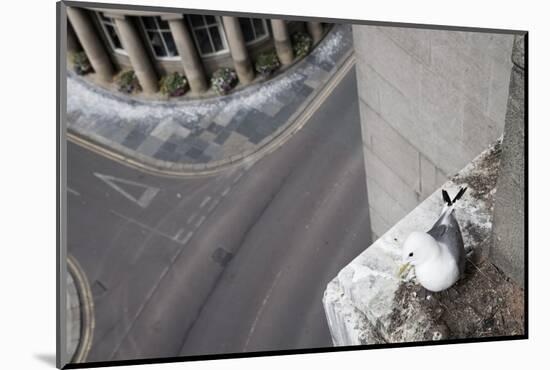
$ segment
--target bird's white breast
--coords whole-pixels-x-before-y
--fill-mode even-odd
[[[458,279],[460,274],[456,262],[449,256],[443,255],[438,258],[435,258],[422,264],[415,266],[415,271],[417,279],[423,287],[432,292],[437,292],[450,288]]]

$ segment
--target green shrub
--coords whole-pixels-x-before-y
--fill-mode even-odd
[[[74,67],[74,71],[79,75],[84,75],[94,71],[89,61],[87,56],[84,51],[77,51],[79,52],[75,52],[72,56],[72,60]]]
[[[160,83],[160,92],[165,95],[173,97],[181,96],[185,94],[189,89],[189,85],[186,77],[178,72],[174,72],[167,75],[161,78]]]
[[[136,75],[133,70],[127,70],[121,72],[116,76],[115,81],[118,87],[118,90],[125,93],[130,94],[141,91],[142,90]]]
[[[312,39],[307,33],[301,32],[297,32],[292,35],[292,44],[294,53],[297,58],[303,57],[307,55],[311,49],[312,45]]]
[[[266,52],[259,54],[256,60],[255,64],[255,68],[258,73],[265,77],[269,76],[280,67],[280,62],[277,56],[275,51],[271,50],[273,51]]]
[[[220,68],[214,72],[211,78],[211,83],[213,88],[218,94],[223,95],[227,94],[230,90],[234,88],[238,81],[237,75],[235,71],[229,68]]]

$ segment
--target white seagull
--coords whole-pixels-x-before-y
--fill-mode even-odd
[[[401,277],[411,266],[415,268],[416,277],[419,283],[427,290],[433,292],[438,292],[448,289],[464,276],[465,262],[465,251],[460,227],[454,215],[454,205],[462,196],[467,189],[462,187],[452,201],[446,191],[442,190],[443,198],[445,204],[438,219],[428,232],[415,231],[410,234],[403,245],[403,264],[398,272]]]

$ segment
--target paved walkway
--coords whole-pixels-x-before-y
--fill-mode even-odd
[[[66,311],[66,340],[67,362],[84,362],[90,349],[95,325],[95,320],[93,310],[93,303],[90,289],[86,275],[74,257],[68,255],[67,260]]]
[[[67,325],[66,329],[67,347],[67,353],[69,361],[74,357],[80,341],[81,322],[80,301],[76,286],[72,275],[68,270],[67,275],[67,300],[66,315]]]
[[[283,73],[268,81],[250,86],[227,96],[204,99],[175,102],[159,102],[143,101],[106,91],[69,72],[67,83],[68,132],[97,143],[147,165],[163,169],[186,169],[213,168],[237,161],[254,152],[276,138],[293,123],[296,117],[311,101],[320,89],[339,68],[351,51],[352,47],[351,27],[347,25],[335,25],[331,31],[308,56]]]

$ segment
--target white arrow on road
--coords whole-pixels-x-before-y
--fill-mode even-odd
[[[145,208],[149,205],[160,189],[155,187],[140,183],[128,180],[122,179],[107,175],[94,172],[94,175],[101,179],[107,184],[116,190],[128,199],[134,202],[143,208]],[[138,198],[132,195],[126,190],[121,187],[123,185],[128,185],[140,188],[145,189]]]

